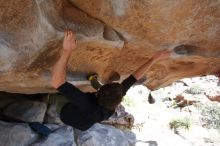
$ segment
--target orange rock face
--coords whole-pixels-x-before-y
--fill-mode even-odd
[[[106,81],[112,72],[118,72],[123,79],[148,60],[153,53],[159,50],[166,49],[187,50],[188,55],[180,58],[173,58],[162,60],[154,65],[146,74],[147,79],[145,83],[149,88],[153,89],[161,87],[181,78],[210,74],[216,74],[220,72],[220,1],[216,0],[211,1],[199,0],[188,1],[184,0],[174,1],[148,0],[70,0],[16,0],[0,0],[0,91],[27,93],[54,92],[49,83],[50,77],[49,70],[57,60],[59,56],[59,50],[62,46],[63,31],[67,28],[72,29],[77,32],[78,48],[72,55],[68,65],[68,71],[75,72],[84,74],[92,72],[97,72],[102,80]],[[80,78],[75,77],[72,73],[68,74],[72,82],[83,90],[90,90],[89,83]]]

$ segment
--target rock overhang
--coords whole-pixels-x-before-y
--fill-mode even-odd
[[[59,56],[59,51],[62,46],[63,31],[67,28],[75,31],[77,35],[78,45],[77,49],[71,56],[68,66],[68,71],[86,73],[97,72],[103,81],[107,80],[112,72],[118,72],[124,78],[130,74],[137,68],[150,58],[153,53],[159,50],[166,49],[183,50],[188,50],[188,56],[163,60],[155,64],[146,74],[147,79],[145,83],[149,88],[154,89],[164,86],[178,79],[201,75],[220,73],[220,1],[163,1],[159,0],[153,1],[134,1],[124,0],[119,2],[114,0],[95,0],[91,1],[87,0],[82,1],[78,0],[59,0],[11,1],[13,0],[5,1],[1,0],[0,15],[0,52],[0,90],[9,92],[30,93],[56,92],[49,84],[50,74],[46,74],[57,60]],[[80,81],[72,82],[85,91],[91,90],[88,82]]]

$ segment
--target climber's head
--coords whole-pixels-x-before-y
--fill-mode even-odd
[[[107,84],[102,86],[99,90],[97,94],[98,102],[101,106],[107,109],[114,110],[117,106],[121,102],[124,95],[123,94],[123,89],[121,84],[117,83],[110,83],[112,84]]]

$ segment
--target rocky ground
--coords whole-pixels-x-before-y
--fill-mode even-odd
[[[206,76],[182,80],[174,83],[170,86],[153,91],[148,90],[146,87],[139,85],[132,87],[128,92],[124,99],[122,105],[118,107],[117,112],[107,121],[95,125],[86,131],[82,132],[63,124],[60,120],[55,108],[56,99],[63,98],[58,95],[43,94],[31,95],[1,93],[0,96],[0,120],[0,146],[83,146],[99,146],[103,145],[108,146],[157,146],[216,146],[220,145],[220,105],[219,100],[220,90],[220,86],[218,78],[214,76]],[[40,135],[27,124],[35,121],[42,123],[53,131],[47,138]],[[16,120],[14,122],[4,116],[11,117]],[[154,102],[154,104],[149,104]]]
[[[132,129],[136,136],[136,145],[151,146],[177,146],[175,145],[184,146],[216,146],[220,145],[220,103],[215,101],[211,101],[207,98],[218,100],[220,93],[220,87],[219,82],[217,77],[213,76],[206,76],[204,77],[198,77],[189,79],[184,79],[180,81],[176,82],[169,86],[155,91],[150,92],[146,87],[142,86],[136,86],[129,90],[126,96],[123,104],[128,112],[135,116],[134,126]],[[147,102],[149,94],[154,98],[156,102],[154,104],[150,104]]]

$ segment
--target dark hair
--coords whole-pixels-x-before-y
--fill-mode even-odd
[[[112,84],[107,84],[102,86],[99,90],[97,94],[97,97],[99,105],[107,109],[114,110],[115,110],[115,109],[120,102],[121,102],[124,95],[123,94],[123,88],[121,84],[117,83],[110,83]]]

